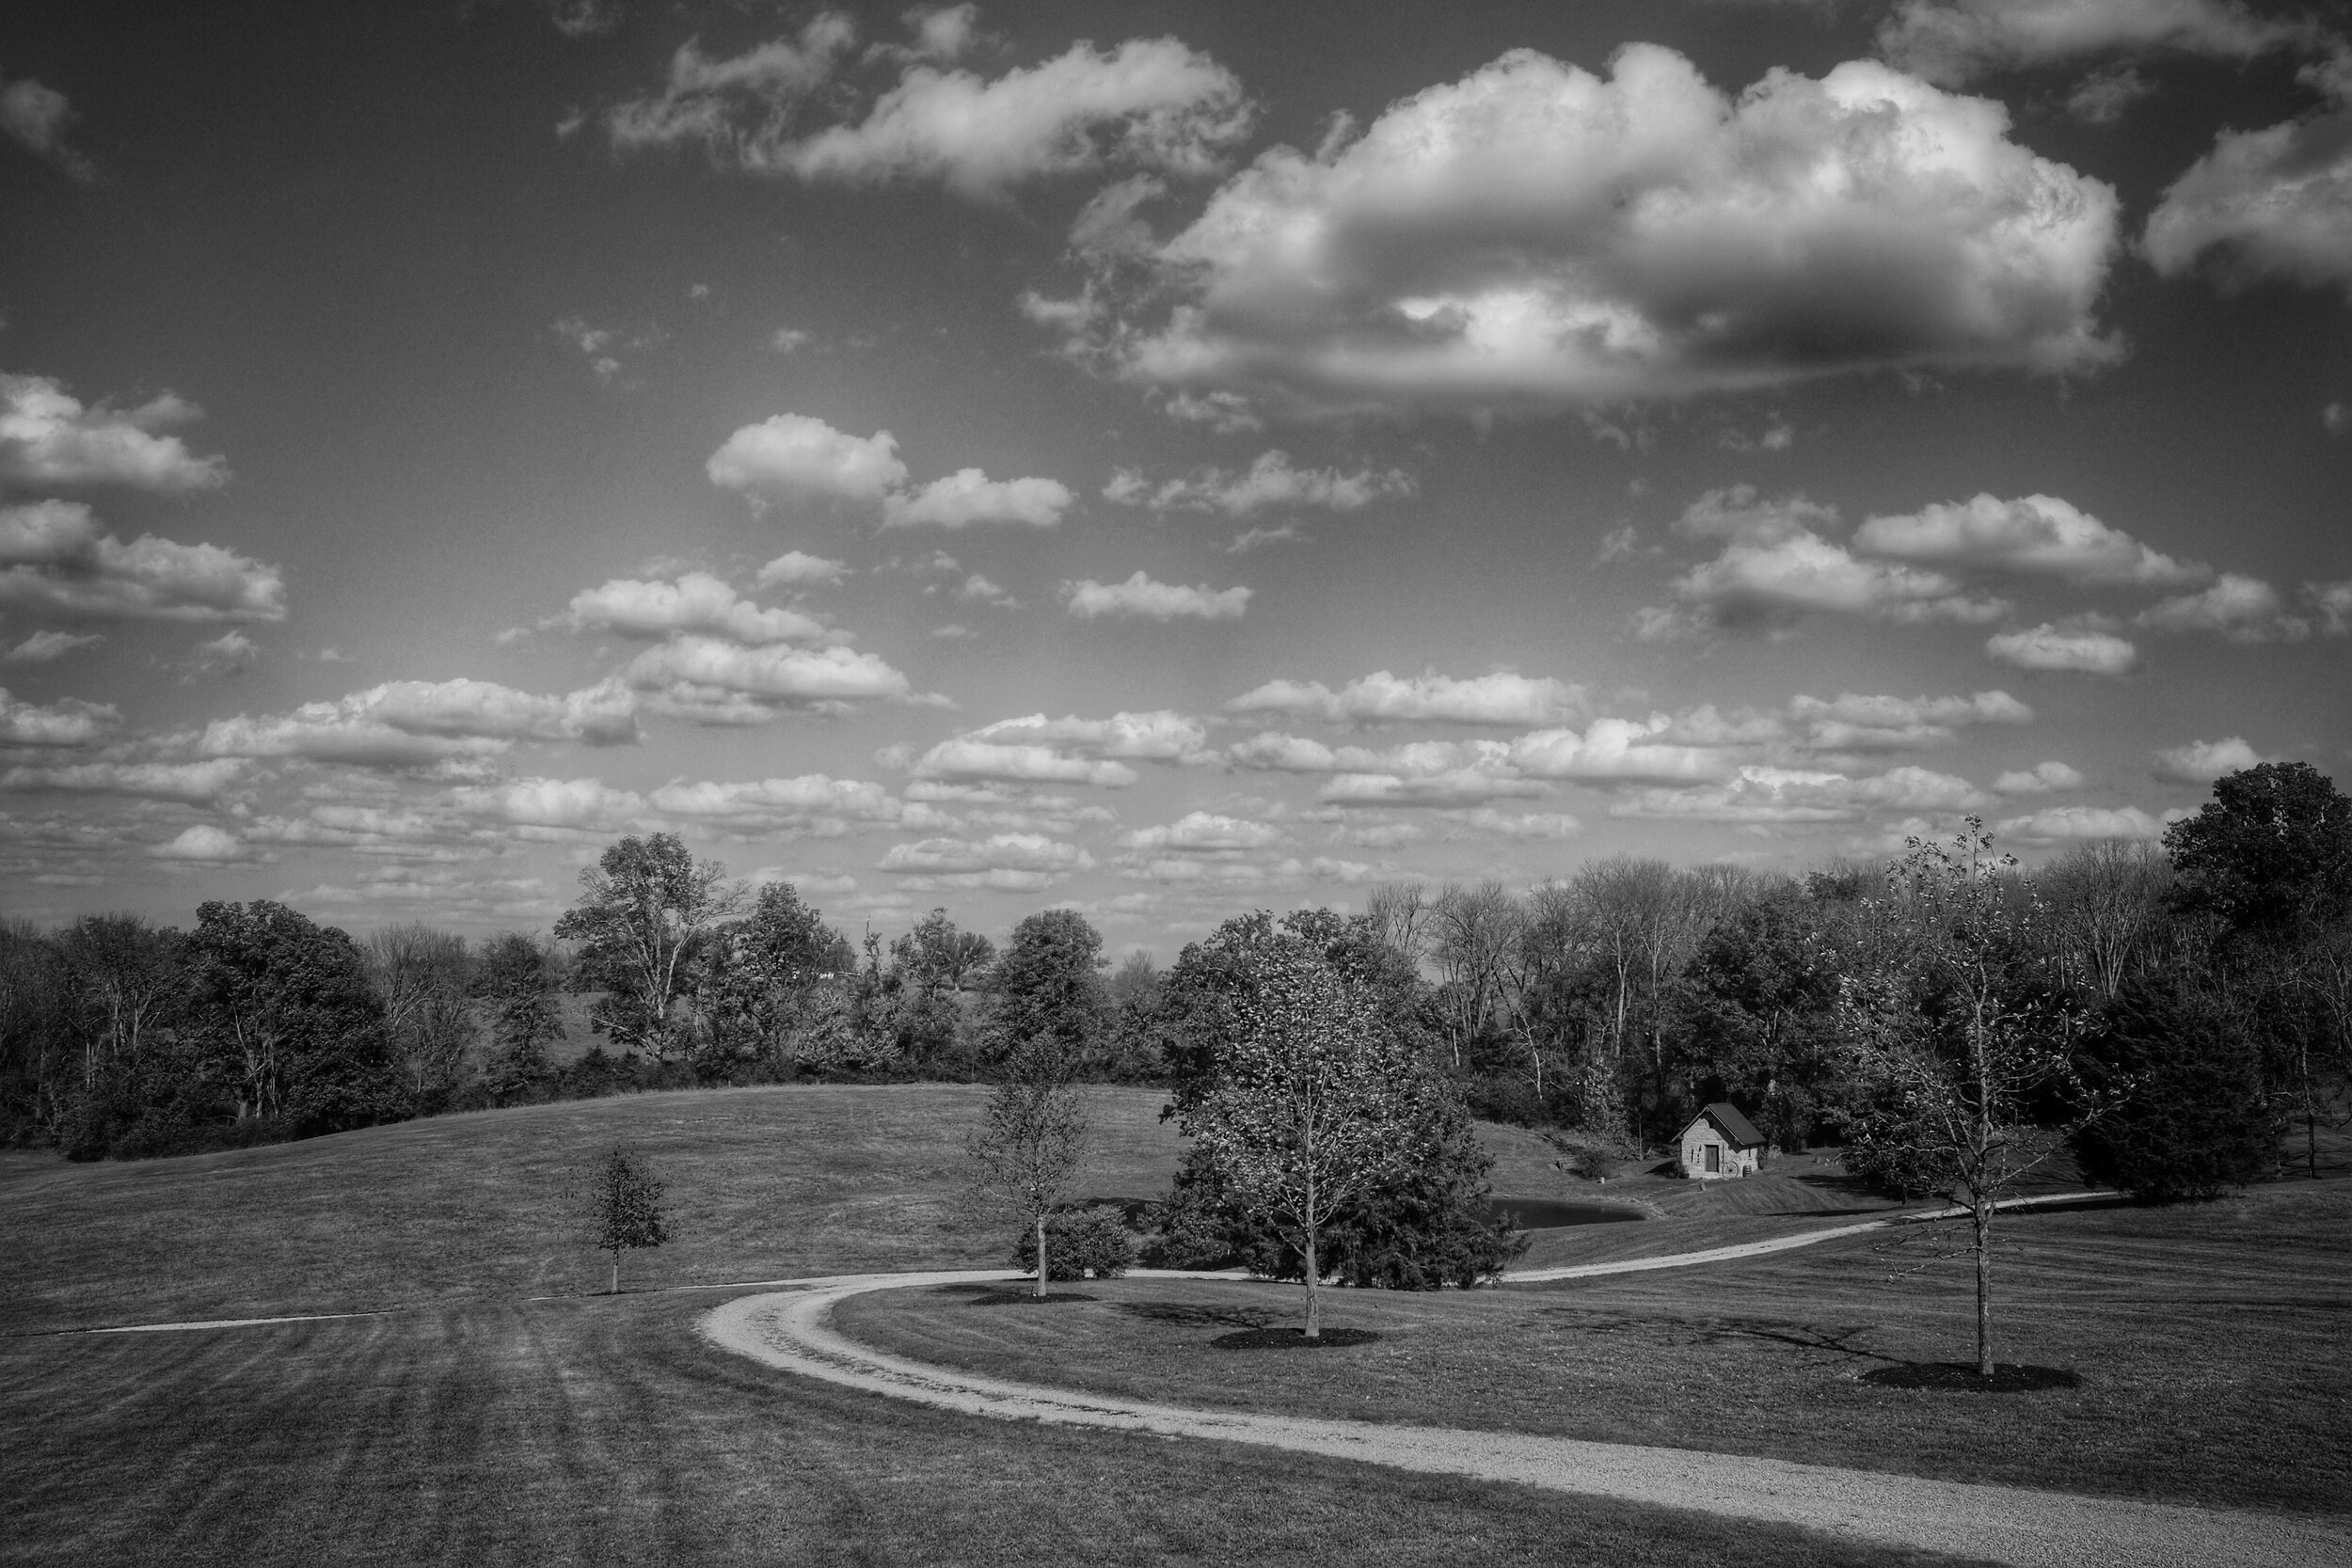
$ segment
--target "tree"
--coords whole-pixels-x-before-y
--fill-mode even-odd
[[[473,966],[472,992],[485,1006],[493,1047],[485,1076],[487,1089],[502,1102],[531,1090],[548,1078],[552,1069],[547,1048],[564,1035],[555,998],[555,956],[532,936],[509,930],[485,942]]]
[[[689,989],[693,960],[716,927],[741,908],[743,889],[726,881],[724,866],[713,861],[695,861],[677,835],[657,832],[645,838],[627,837],[604,850],[596,866],[581,871],[581,898],[556,923],[555,937],[580,943],[573,982],[576,989],[606,991],[591,1011],[592,1027],[627,1048],[644,1048],[664,1061],[687,1045],[691,1034],[675,1009]]]
[[[413,1114],[429,1114],[441,1108],[457,1089],[476,1027],[469,1003],[469,960],[463,939],[417,922],[381,928],[369,938],[363,948],[370,978],[382,1005],[392,1063]]]
[[[321,927],[288,907],[264,899],[246,904],[215,901],[202,904],[190,941],[190,1022],[233,1087],[238,1119],[279,1118],[311,1131],[352,1126],[379,1118],[393,1089],[386,1058],[383,1008],[369,982],[363,956],[345,932]]]
[[[623,1251],[659,1247],[669,1239],[662,1205],[665,1185],[644,1156],[626,1145],[614,1145],[606,1153],[590,1173],[585,1204],[587,1232],[594,1249],[610,1254],[612,1261],[611,1293],[617,1293],[619,1261]]]
[[[1755,1107],[1762,1129],[1783,1151],[1800,1150],[1820,1110],[1836,1068],[1838,990],[1836,951],[1824,907],[1792,884],[1769,888],[1714,927],[1687,966],[1679,988],[1695,1069],[1703,1080],[1699,1101],[1729,1097]]]
[[[67,973],[69,1005],[84,1042],[83,1079],[86,1089],[95,1085],[102,1071],[117,1066],[136,1072],[148,1034],[179,1006],[185,986],[182,938],[176,930],[155,928],[141,916],[128,913],[86,915],[58,935],[55,949]]]
[[[984,935],[960,929],[942,909],[934,909],[905,935],[890,944],[894,968],[928,993],[959,991],[978,981],[994,959],[993,946]]]
[[[763,884],[748,914],[722,928],[708,944],[696,987],[697,1010],[713,1048],[724,1055],[746,1054],[784,1066],[809,1027],[826,982],[850,971],[854,961],[846,942],[787,882]]]
[[[1099,971],[1104,966],[1100,934],[1075,911],[1057,908],[1030,915],[1015,926],[993,974],[987,1049],[991,1063],[999,1073],[1068,1082],[1080,1076],[1092,1065],[1109,1008]]]
[[[2083,1043],[2086,1079],[2095,1087],[2129,1085],[2111,1113],[2076,1132],[2074,1145],[2084,1175],[2149,1201],[2212,1197],[2275,1169],[2282,1128],[2278,1108],[2265,1092],[2261,1056],[2247,1020],[2232,1017],[2222,999],[2174,978],[2127,984]]]
[[[1180,1121],[1181,1130],[1204,1150],[1232,1196],[1247,1211],[1274,1224],[1301,1253],[1309,1301],[1307,1338],[1320,1338],[1318,1235],[1344,1202],[1408,1167],[1421,1153],[1422,1108],[1431,1087],[1419,1064],[1396,1046],[1396,1036],[1376,1026],[1365,986],[1340,974],[1300,938],[1285,933],[1260,956],[1252,992],[1240,1002],[1237,1032],[1222,1044],[1210,1085]]]
[[[1849,958],[1839,998],[1853,1072],[1876,1093],[1872,1104],[1849,1123],[1850,1159],[1938,1192],[1964,1210],[1969,1241],[1957,1251],[1975,1261],[1979,1372],[1993,1377],[1992,1240],[1998,1203],[2106,1106],[2076,1075],[2069,1048],[2082,1018],[2050,973],[2035,927],[2045,915],[2029,891],[2022,903],[2004,877],[2014,860],[1992,855],[1993,839],[1973,816],[1950,846],[1912,838],[1905,857],[1889,867],[1887,897],[1866,903],[1862,917],[1883,940]],[[2055,1102],[2077,1107],[2071,1127],[2042,1128],[2036,1114]]]
[[[1019,1219],[1034,1237],[1037,1264],[1036,1295],[1043,1298],[1048,1279],[1047,1220],[1064,1199],[1085,1158],[1090,1132],[1089,1117],[1076,1091],[1063,1082],[1043,1076],[1011,1078],[996,1086],[966,1148],[979,1196]]]

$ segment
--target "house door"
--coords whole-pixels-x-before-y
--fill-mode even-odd
[[[1710,1143],[1705,1146],[1705,1169],[1711,1174],[1719,1174],[1722,1168],[1721,1162],[1722,1148],[1720,1145]]]

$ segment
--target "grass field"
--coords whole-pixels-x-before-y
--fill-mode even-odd
[[[637,1096],[437,1119],[292,1145],[117,1166],[0,1158],[10,1268],[0,1307],[0,1557],[28,1562],[1199,1562],[1315,1560],[1788,1565],[1902,1561],[1794,1532],[1247,1449],[957,1418],[806,1385],[711,1349],[691,1324],[720,1295],[665,1288],[856,1270],[994,1264],[1002,1243],[966,1227],[956,1153],[984,1089],[897,1086],[751,1089]],[[1877,1286],[1867,1249],[1839,1243],[1733,1269],[1588,1281],[1569,1288],[1413,1297],[1335,1294],[1340,1322],[1377,1320],[1389,1335],[1346,1380],[1325,1359],[1202,1353],[1218,1311],[1289,1312],[1296,1292],[1273,1286],[1090,1286],[1105,1302],[1033,1317],[918,1297],[861,1302],[860,1332],[1061,1383],[1126,1378],[1161,1394],[1598,1435],[2201,1500],[2344,1508],[2340,1467],[2347,1218],[2333,1184],[2190,1212],[2038,1217],[2028,1241],[2063,1240],[2063,1268],[2013,1302],[2005,1356],[2083,1365],[2081,1399],[1985,1471],[1949,1401],[1867,1389],[1851,1377],[1861,1359],[1956,1354],[1964,1330],[1956,1286]],[[1671,1251],[1825,1224],[1863,1203],[1830,1172],[1792,1163],[1772,1178],[1702,1193],[1684,1182],[1610,1183],[1661,1219],[1545,1233],[1531,1262]],[[571,1173],[616,1137],[646,1148],[671,1180],[675,1241],[628,1261],[622,1296],[601,1297],[602,1262],[563,1234]],[[1104,1154],[1088,1184],[1100,1196],[1156,1196],[1179,1152],[1152,1091],[1102,1091]],[[1593,1197],[1526,1134],[1491,1129],[1505,1194]],[[149,1337],[59,1333],[98,1323],[359,1310],[383,1317]],[[2196,1474],[2195,1456],[2226,1448],[2253,1457]],[[2161,1365],[2172,1341],[2204,1357],[2185,1374]]]

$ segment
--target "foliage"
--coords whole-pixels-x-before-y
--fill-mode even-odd
[[[995,1087],[966,1147],[977,1201],[1009,1218],[1015,1218],[1034,1240],[1038,1293],[1042,1296],[1047,1279],[1047,1219],[1064,1200],[1084,1160],[1091,1129],[1084,1101],[1069,1085],[1046,1077],[1006,1080]]]
[[[384,1012],[358,945],[341,929],[320,927],[284,905],[259,899],[247,904],[210,901],[200,906],[190,943],[189,1026],[212,1071],[232,1095],[237,1119],[273,1118],[311,1132],[356,1126],[398,1114],[398,1092],[387,1058]]]
[[[1070,1282],[1087,1277],[1108,1278],[1123,1275],[1135,1262],[1136,1243],[1116,1205],[1091,1205],[1083,1207],[1060,1207],[1045,1217],[1046,1278],[1054,1282]],[[1026,1226],[1012,1236],[1008,1257],[1010,1265],[1025,1273],[1037,1269],[1036,1237]]]
[[[580,899],[557,921],[555,936],[579,944],[572,982],[576,990],[604,992],[590,1013],[594,1028],[625,1048],[645,1050],[661,1061],[688,1051],[692,1031],[676,1007],[689,991],[694,964],[718,925],[739,909],[744,891],[725,880],[725,868],[716,862],[694,860],[677,835],[657,832],[644,838],[626,837],[604,851],[596,866],[582,870]]]
[[[485,942],[473,966],[470,989],[486,1012],[492,1049],[484,1075],[484,1087],[497,1103],[511,1103],[530,1097],[550,1079],[553,1069],[547,1048],[564,1037],[556,1001],[556,957],[532,935],[509,930]]]
[[[1090,1075],[1107,1019],[1108,1003],[1099,972],[1104,966],[1099,934],[1078,911],[1057,908],[1025,917],[1015,927],[993,969],[984,1050],[993,1071],[1004,1076],[1041,1076],[1065,1081]]]
[[[613,1145],[597,1162],[587,1179],[583,1208],[587,1239],[594,1249],[610,1254],[612,1260],[612,1291],[617,1293],[619,1259],[624,1251],[659,1247],[670,1240],[663,1207],[665,1185],[647,1159],[628,1145]]]
[[[846,942],[787,882],[763,884],[747,916],[718,928],[707,944],[697,968],[694,994],[706,1076],[724,1076],[745,1063],[761,1064],[776,1074],[796,1066],[803,1041],[826,1011],[828,983],[850,970],[854,961]]]
[[[2175,984],[2136,982],[2126,986],[2085,1041],[2086,1075],[2093,1089],[2114,1087],[2120,1102],[2110,1114],[2075,1132],[2074,1146],[2084,1176],[2150,1201],[2213,1197],[2276,1170],[2282,1130],[2280,1110],[2265,1091],[2260,1051],[2249,1041],[2245,1020],[2233,1018],[2218,998]]]

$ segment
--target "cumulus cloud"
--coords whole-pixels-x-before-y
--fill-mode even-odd
[[[1089,579],[1062,582],[1059,594],[1069,614],[1076,619],[1126,618],[1149,619],[1164,623],[1178,619],[1224,620],[1240,619],[1254,591],[1243,585],[1222,590],[1158,582],[1140,569],[1122,583],[1106,584]]]
[[[776,39],[733,57],[712,58],[691,42],[677,51],[660,93],[617,104],[604,117],[608,135],[621,148],[699,143],[713,159],[762,173],[855,185],[934,182],[975,200],[1002,200],[1016,185],[1114,166],[1187,175],[1216,171],[1227,149],[1247,135],[1254,118],[1237,78],[1208,56],[1172,39],[1131,40],[1108,51],[1080,40],[1058,56],[989,79],[966,69],[944,68],[942,29],[922,23],[915,49],[885,51],[906,62],[896,84],[869,102],[861,119],[816,127],[812,109],[841,99],[848,88],[819,93],[839,76],[855,45],[854,23],[832,11],[810,21],[794,39]]]
[[[1847,693],[1826,700],[1801,694],[1791,700],[1788,715],[1803,731],[1804,745],[1818,751],[1894,751],[1946,744],[1954,739],[1958,726],[1987,723],[2029,724],[2035,717],[2031,707],[1997,689],[1966,696],[1904,698]]]
[[[1581,823],[1574,816],[1559,813],[1510,813],[1487,807],[1454,812],[1454,818],[1476,832],[1516,840],[1559,841],[1581,832]]]
[[[903,814],[902,804],[879,784],[818,774],[738,782],[673,782],[655,789],[650,796],[652,806],[663,813],[750,831],[813,832],[826,837],[847,831],[851,824],[872,825],[896,823]]]
[[[81,746],[101,739],[119,725],[120,717],[117,707],[67,697],[46,705],[15,698],[5,689],[0,689],[0,746]]]
[[[390,681],[332,702],[311,702],[281,715],[238,716],[208,723],[197,745],[208,757],[296,757],[363,767],[420,767],[448,760],[497,756],[517,740],[577,741],[594,745],[629,744],[639,739],[632,695],[612,679],[562,696],[533,695],[494,683],[462,677],[441,682]]]
[[[1587,690],[1551,677],[1529,677],[1502,670],[1479,677],[1456,678],[1430,671],[1418,677],[1398,677],[1383,670],[1346,683],[1335,690],[1319,682],[1271,681],[1226,704],[1228,712],[1246,715],[1274,713],[1331,722],[1367,724],[1413,721],[1437,721],[1479,724],[1545,725],[1581,716],[1587,705]]]
[[[260,657],[260,645],[241,631],[232,629],[218,637],[199,643],[191,651],[185,662],[191,677],[217,677],[239,673],[252,668]]]
[[[1836,511],[1794,497],[1765,500],[1745,485],[1699,497],[1677,522],[1676,531],[1687,536],[1725,540],[1718,557],[1691,568],[1671,584],[1672,592],[1700,626],[1743,630],[1785,627],[1808,613],[1822,612],[1877,618],[1909,626],[1944,622],[1982,623],[2007,613],[2004,602],[1969,594],[1947,575],[1905,565],[1860,560],[1816,530],[1836,520]],[[1645,635],[1672,634],[1679,623],[1650,618],[1642,624]]]
[[[0,509],[0,608],[69,620],[146,620],[185,622],[276,622],[287,614],[281,569],[212,544],[183,545],[147,534],[127,545],[102,531],[87,507],[80,503],[55,499]]]
[[[17,766],[0,772],[0,790],[128,796],[133,798],[199,804],[213,803],[240,778],[248,765],[243,758],[219,758],[187,763],[136,762],[93,762],[58,766]]]
[[[2260,19],[2231,0],[1900,0],[1877,32],[1878,48],[1891,61],[1932,80],[1956,85],[1991,71],[2060,64],[2107,53],[2168,51],[2242,59],[2307,36],[2307,27]]]
[[[705,636],[685,635],[638,654],[623,674],[629,687],[652,694],[657,710],[701,722],[723,724],[764,723],[784,707],[822,707],[866,700],[914,700],[909,678],[880,657],[836,645],[818,649],[780,646],[748,647]]]
[[[2307,600],[2322,618],[2323,631],[2329,636],[2342,636],[2352,632],[2352,578],[2330,582],[2308,582],[2303,585]]]
[[[968,738],[994,741],[1023,741],[1071,747],[1100,756],[1166,761],[1185,761],[1200,756],[1206,745],[1207,729],[1199,720],[1169,710],[1121,711],[1105,720],[1087,720],[1073,716],[1052,721],[1042,713],[995,721],[972,732]]]
[[[1093,869],[1095,861],[1084,848],[1040,833],[1005,832],[981,838],[930,837],[892,846],[879,863],[879,870],[920,879],[911,885],[931,887],[984,887],[1010,891],[1033,891],[1065,879],[1070,873]]]
[[[1854,532],[1853,547],[1865,553],[1937,565],[1971,566],[2057,577],[2074,583],[2170,588],[2211,579],[2211,568],[2161,554],[2060,499],[2037,493],[2010,501],[1981,493],[1966,502],[1929,505],[1911,515],[1871,516]]]
[[[2140,241],[2141,251],[2160,274],[2176,277],[2204,262],[2225,289],[2273,278],[2312,286],[2341,286],[2352,299],[2352,87],[2339,92],[2337,109],[2254,131],[2222,131],[2214,147],[2169,187],[2149,218]]]
[[[1455,807],[1500,799],[1541,797],[1549,792],[1542,784],[1481,768],[1472,767],[1432,772],[1408,774],[1347,772],[1337,774],[1318,791],[1317,800],[1328,805],[1367,808],[1394,807]]]
[[[818,499],[875,506],[907,480],[908,470],[897,454],[897,439],[886,430],[866,438],[849,435],[814,417],[785,413],[734,431],[706,463],[707,475],[714,484],[759,499]]]
[[[21,642],[0,654],[0,663],[36,664],[52,662],[80,649],[97,644],[105,639],[99,633],[70,633],[55,629],[47,629],[32,633]]]
[[[2135,616],[2135,624],[2156,631],[2172,633],[2215,632],[2234,642],[2298,641],[2311,635],[2310,623],[2286,613],[2283,596],[2267,583],[2240,574],[2224,573],[2211,587],[2200,593],[2169,598]]]
[[[1708,84],[1686,57],[1653,44],[1618,51],[1605,78],[1526,49],[1394,103],[1360,136],[1334,135],[1317,154],[1275,148],[1219,189],[1200,217],[1149,258],[1166,316],[1125,303],[1106,272],[1078,302],[1033,305],[1120,373],[1165,385],[1275,388],[1322,406],[1516,400],[1590,403],[1745,388],[1884,366],[2085,370],[2118,352],[2094,317],[2117,238],[2113,189],[2010,140],[2001,103],[1948,93],[1873,61],[1847,62],[1816,80],[1778,68],[1735,98]]]
[[[201,417],[199,408],[167,391],[135,408],[120,411],[103,404],[86,405],[52,377],[0,373],[0,480],[39,486],[117,484],[166,494],[217,488],[230,477],[223,458],[195,456],[179,436],[157,433]]]
[[[1832,822],[1852,820],[1873,810],[1944,812],[1979,809],[1988,799],[1965,779],[1915,767],[1898,768],[1877,776],[1853,777],[1843,773],[1748,765],[1724,784],[1684,788],[1653,788],[1638,791],[1611,808],[1613,816],[1754,823]]]
[[[2155,770],[2159,777],[2203,787],[2224,775],[2280,759],[2260,753],[2243,738],[2234,736],[2215,741],[2192,740],[2180,746],[2157,750],[2155,753]]]
[[[2169,813],[2160,819],[2132,805],[2118,808],[2080,805],[2048,807],[2033,814],[2001,820],[1994,829],[1997,838],[2015,842],[2031,843],[2112,839],[2149,840],[2159,838],[2167,822],[2182,814]]]
[[[851,571],[845,562],[792,549],[768,562],[758,571],[755,580],[761,588],[837,585]]]
[[[1038,477],[992,482],[979,467],[967,467],[912,491],[888,497],[884,504],[884,526],[932,525],[953,530],[978,524],[1013,524],[1045,528],[1057,525],[1074,499],[1060,482]]]
[[[607,787],[598,779],[560,779],[533,776],[493,786],[468,786],[453,792],[459,810],[527,829],[548,830],[564,832],[611,830],[630,825],[644,813],[644,801],[633,792]]]
[[[87,182],[95,178],[95,168],[88,159],[67,144],[67,132],[77,116],[65,94],[27,76],[0,85],[0,134],[53,164],[77,181]]]
[[[1282,831],[1275,825],[1196,810],[1173,822],[1134,831],[1120,836],[1120,844],[1128,850],[1207,854],[1231,854],[1265,848],[1281,841]]]
[[[1996,633],[1986,641],[1987,657],[2026,670],[2122,675],[2129,673],[2137,664],[2136,645],[2123,638],[2092,628],[2045,623],[2026,630]]]
[[[2086,781],[2080,772],[2063,762],[2050,760],[2040,763],[2030,769],[2007,771],[2000,775],[1994,786],[1994,792],[2007,796],[2037,795],[2082,788]]]
[[[560,623],[577,631],[606,632],[635,639],[655,640],[681,633],[703,633],[751,645],[795,641],[819,641],[834,635],[817,618],[784,608],[760,608],[740,597],[732,586],[711,574],[689,571],[674,581],[614,579],[575,594]]]
[[[1261,455],[1246,471],[1211,467],[1152,484],[1138,469],[1118,469],[1103,495],[1117,503],[1163,510],[1193,510],[1241,517],[1267,509],[1312,507],[1336,512],[1355,511],[1383,498],[1410,496],[1416,489],[1415,480],[1402,469],[1298,468],[1282,450],[1271,450]]]
[[[151,847],[149,852],[153,858],[192,863],[225,863],[254,860],[259,852],[233,833],[213,825],[199,824],[184,830],[168,843]]]
[[[1136,770],[1118,761],[1072,753],[1042,741],[1006,741],[960,736],[934,744],[914,762],[913,771],[918,779],[951,780],[985,779],[1022,783],[1081,784],[1104,787],[1124,787],[1137,781]]]

